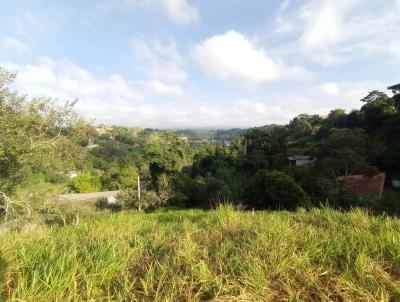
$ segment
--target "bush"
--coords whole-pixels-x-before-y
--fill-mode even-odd
[[[282,172],[277,171],[259,170],[253,177],[250,182],[248,193],[250,206],[252,205],[258,208],[268,208],[277,209],[275,208],[294,209],[300,206],[304,206],[307,200],[307,196],[300,186],[296,184],[293,178]]]
[[[102,197],[96,200],[95,205],[96,209],[101,210],[106,210],[117,211],[121,210],[121,206],[118,204],[109,202],[107,198],[106,197]]]
[[[67,225],[68,224],[79,224],[81,220],[98,215],[99,213],[95,211],[94,205],[92,200],[86,201],[75,202],[54,200],[52,201],[44,202],[41,207],[37,209],[37,211],[42,219],[44,223],[49,224]]]
[[[100,191],[101,187],[101,183],[98,177],[92,175],[88,173],[83,173],[79,175],[72,179],[72,185],[75,191],[79,193],[87,193]]]
[[[374,212],[379,213],[387,213],[391,215],[400,215],[400,192],[398,192],[391,190],[388,189],[383,192],[383,195],[381,199],[368,199],[363,206],[367,207],[373,210]]]
[[[138,198],[138,193],[136,189],[129,189],[120,192],[116,198],[116,204],[120,206],[122,209],[131,210],[149,210],[161,207],[161,206],[165,205],[170,198],[169,194],[165,191],[161,191],[157,194],[155,191],[151,191],[143,190],[141,193],[141,199]]]
[[[304,166],[295,166],[291,167],[285,171],[290,176],[294,178],[296,183],[303,189],[310,198],[313,203],[318,206],[322,200],[326,200],[329,196],[329,191],[332,187],[331,180],[319,174],[317,170],[314,166],[310,165],[306,165]]]

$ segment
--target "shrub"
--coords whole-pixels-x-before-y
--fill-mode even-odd
[[[102,197],[96,200],[95,205],[96,209],[101,210],[106,210],[117,211],[121,210],[121,206],[118,204],[109,202],[107,198],[106,197]]]
[[[98,199],[97,199],[95,203],[95,207],[98,209],[102,210],[107,208],[108,204],[108,201],[106,197],[102,197]]]
[[[123,188],[127,188],[135,186],[137,181],[137,172],[135,168],[133,167],[125,167],[121,169],[119,174],[118,177],[118,181],[122,189]]]
[[[307,196],[300,186],[296,184],[293,178],[282,172],[277,171],[259,170],[253,177],[250,182],[248,193],[250,200],[250,204],[258,208],[276,208],[293,209],[300,206],[304,206],[307,199]]]
[[[72,179],[72,185],[76,192],[81,193],[87,193],[100,191],[101,187],[101,183],[98,177],[92,175],[88,173],[83,173],[79,175]]]
[[[161,191],[157,194],[155,191],[151,191],[143,190],[141,193],[141,199],[138,198],[138,193],[136,189],[129,189],[120,192],[117,196],[116,201],[117,205],[118,205],[123,209],[145,210],[149,210],[153,209],[158,208],[166,204],[170,197],[167,191]]]
[[[290,176],[294,178],[296,182],[306,193],[310,198],[314,204],[318,206],[321,200],[326,200],[329,196],[329,191],[332,187],[331,180],[318,173],[317,169],[312,165],[307,165],[303,166],[295,166],[291,167],[285,171]]]

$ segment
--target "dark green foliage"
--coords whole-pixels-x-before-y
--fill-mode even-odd
[[[394,115],[396,111],[395,104],[392,98],[388,97],[385,93],[377,91],[371,91],[368,96],[363,99],[364,104],[361,109],[364,115],[364,125],[367,130],[371,132],[377,131],[385,122],[385,120]]]
[[[293,178],[282,172],[274,170],[270,171],[266,170],[259,170],[251,179],[247,194],[248,194],[250,206],[251,205],[258,208],[279,209],[294,209],[297,207],[306,205],[307,196],[300,186],[296,184],[295,180]]]
[[[400,172],[400,116],[395,107],[393,99],[381,92],[374,91],[363,100],[364,104],[361,110],[354,110],[349,113],[341,109],[332,110],[326,118],[316,115],[302,114],[295,118],[286,126],[278,126],[266,132],[259,128],[253,128],[244,133],[228,147],[218,144],[201,148],[195,157],[191,168],[175,177],[174,196],[177,203],[189,206],[209,206],[216,200],[234,203],[243,203],[258,207],[278,207],[280,203],[265,205],[260,192],[256,198],[253,192],[262,191],[264,187],[263,182],[248,184],[255,174],[275,170],[284,172],[294,177],[289,182],[297,187],[293,192],[300,188],[299,199],[292,198],[287,206],[292,208],[302,204],[305,199],[303,193],[309,196],[309,200],[315,205],[328,203],[339,206],[359,205],[357,199],[342,201],[331,194],[337,177],[342,175],[361,174],[373,175],[378,171],[386,172],[389,176]],[[288,155],[305,155],[312,156],[317,160],[306,166],[288,166]],[[269,201],[280,198],[274,192],[281,192],[278,185],[270,193]],[[263,202],[254,202],[253,198]]]
[[[243,159],[237,157],[237,153],[231,148],[227,147],[222,144],[218,144],[211,146],[204,146],[194,158],[192,169],[187,169],[181,173],[175,178],[174,189],[175,198],[178,204],[183,204],[187,206],[196,206],[209,207],[221,201],[225,202],[238,203],[243,201],[245,188],[247,183],[246,178],[243,172],[247,170],[246,163]]]
[[[171,175],[179,172],[185,164],[185,163],[189,161],[189,152],[187,143],[183,141],[175,134],[169,131],[162,131],[164,132],[155,133],[150,136],[145,151],[145,155],[148,162],[152,180],[153,187],[158,191],[162,189],[166,189],[170,187],[170,179]]]
[[[328,198],[330,189],[332,185],[332,181],[327,177],[321,174],[317,167],[314,165],[306,165],[304,166],[297,166],[286,169],[285,170],[286,173],[295,179],[296,183],[304,190],[309,197],[312,204],[318,206]]]
[[[368,155],[372,152],[374,148],[378,148],[378,144],[370,144],[368,135],[366,133],[363,129],[332,129],[329,137],[318,143],[314,152],[317,158],[317,167],[327,175],[335,177],[342,175],[363,174],[367,174],[371,175],[377,172],[375,167],[371,165],[368,159]]]
[[[289,132],[287,127],[277,126],[268,132],[257,128],[249,129],[247,133],[242,138],[242,144],[245,149],[245,153],[248,159],[249,164],[261,168],[269,168],[282,169],[287,164],[287,152]]]

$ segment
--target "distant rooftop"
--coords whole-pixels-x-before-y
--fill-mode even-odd
[[[299,155],[296,155],[288,157],[289,160],[311,160],[312,158],[311,156]]]
[[[385,173],[379,173],[371,177],[365,175],[361,175],[341,176],[337,177],[337,181],[342,181],[346,187],[346,191],[351,194],[362,197],[371,197],[375,196],[377,197],[381,197],[385,179]]]

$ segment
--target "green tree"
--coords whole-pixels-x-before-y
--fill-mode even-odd
[[[98,177],[94,176],[89,173],[82,173],[71,180],[72,185],[75,191],[79,193],[87,193],[96,192],[100,191],[101,187],[101,183]]]
[[[25,96],[20,96],[11,90],[10,85],[14,81],[15,75],[0,67],[0,190],[11,192],[16,185],[28,180],[29,175],[41,173],[61,173],[73,168],[84,158],[86,150],[82,146],[87,143],[88,138],[93,129],[73,111],[74,102],[68,102],[62,107],[57,106],[49,99],[38,98],[30,99]]]
[[[169,131],[164,131],[155,133],[150,136],[145,149],[145,155],[149,164],[153,187],[158,191],[163,188],[170,188],[171,176],[180,170],[188,161],[188,145],[175,134]]]
[[[341,175],[351,175],[357,173],[364,174],[372,174],[376,172],[376,168],[370,162],[370,155],[372,154],[382,147],[379,142],[372,142],[364,130],[359,128],[355,129],[332,129],[328,138],[323,140],[317,144],[314,154],[317,158],[317,163],[316,163],[320,170],[325,171],[325,174],[335,178]]]
[[[258,208],[266,208],[275,209],[279,208],[290,209],[294,209],[305,204],[307,197],[305,193],[299,185],[297,185],[293,178],[282,172],[274,170],[273,171],[263,170],[259,170],[251,179],[248,191],[249,204]]]
[[[242,143],[246,152],[245,152],[249,169],[253,171],[260,168],[281,168],[285,166],[287,162],[287,152],[289,132],[287,127],[277,126],[268,131],[266,131],[256,128],[249,129],[243,136]]]
[[[300,139],[309,136],[313,135],[319,129],[322,119],[323,118],[318,115],[317,115],[300,114],[292,120],[290,122],[288,126],[289,129],[291,133],[291,136],[295,138],[296,139]]]
[[[138,177],[137,171],[135,167],[122,167],[120,171],[118,177],[118,181],[120,185],[120,187],[124,189],[129,188],[136,187],[137,181],[137,175]]]
[[[390,90],[391,90],[394,95],[393,98],[394,103],[398,112],[400,113],[400,84],[396,84],[398,85],[394,85],[387,88]]]
[[[377,132],[383,125],[385,121],[396,113],[396,109],[395,104],[392,98],[388,97],[385,93],[375,90],[371,92],[364,98],[360,101],[366,103],[362,106],[361,111],[364,115],[364,121],[366,130],[370,132]]]

